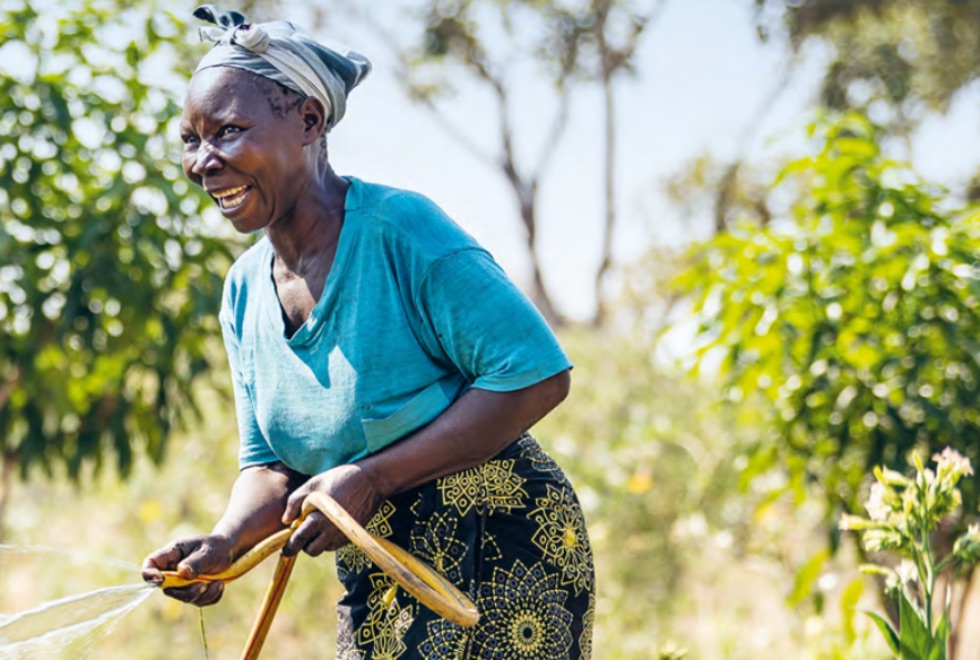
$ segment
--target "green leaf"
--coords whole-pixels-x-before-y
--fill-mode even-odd
[[[862,610],[862,613],[871,618],[884,637],[890,649],[896,656],[900,656],[900,641],[898,635],[887,620],[881,616],[873,612]]]
[[[850,582],[843,591],[840,601],[845,637],[848,643],[851,644],[856,640],[856,631],[854,625],[854,614],[856,610],[858,602],[864,590],[864,581],[860,576]]]
[[[906,660],[927,660],[930,656],[931,649],[933,645],[933,637],[914,604],[910,602],[904,591],[901,591],[899,597],[899,614],[901,659]]]
[[[788,606],[795,607],[801,603],[812,594],[814,585],[819,577],[824,564],[830,555],[829,550],[823,550],[813,555],[800,570],[795,577],[793,590],[787,599]]]
[[[946,660],[948,641],[951,629],[951,624],[949,614],[949,608],[947,607],[937,626],[933,640],[933,644],[929,656],[929,660]]]

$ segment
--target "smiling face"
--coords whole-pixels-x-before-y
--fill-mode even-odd
[[[239,232],[253,232],[292,215],[299,199],[312,174],[302,148],[319,136],[306,110],[310,104],[297,94],[286,91],[274,82],[246,71],[229,67],[214,67],[201,70],[193,76],[185,100],[180,130],[184,146],[182,164],[186,176],[209,193]]]

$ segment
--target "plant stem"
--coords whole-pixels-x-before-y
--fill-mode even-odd
[[[923,582],[923,587],[925,591],[925,598],[924,602],[926,626],[931,635],[933,630],[932,621],[932,603],[935,586],[936,575],[932,558],[928,532],[924,528],[922,531],[922,551],[927,572],[927,580]]]

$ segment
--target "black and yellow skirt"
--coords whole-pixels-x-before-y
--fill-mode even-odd
[[[526,660],[590,659],[595,600],[593,560],[582,512],[573,489],[559,467],[527,433],[484,465],[439,479],[386,501],[367,527],[374,534],[387,538],[434,566],[475,602],[482,615],[476,627],[465,629],[438,616],[401,589],[352,544],[336,553],[338,574],[347,592],[338,604],[338,660],[452,660],[461,659]]]

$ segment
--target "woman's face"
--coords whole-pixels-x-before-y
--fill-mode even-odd
[[[182,165],[187,177],[208,192],[237,230],[244,233],[262,229],[292,213],[309,175],[303,148],[309,133],[301,112],[283,104],[275,84],[249,72],[229,67],[212,67],[193,75],[185,100],[180,130],[184,146]]]

